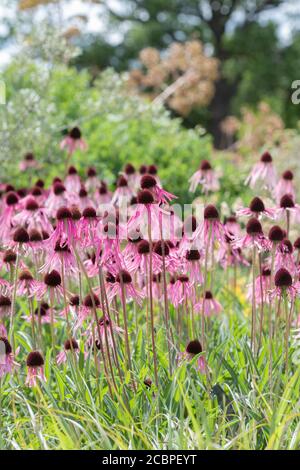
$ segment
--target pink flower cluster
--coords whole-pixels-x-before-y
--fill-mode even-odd
[[[259,181],[270,189],[275,198],[274,207],[266,208],[262,199],[256,196],[247,208],[242,208],[222,222],[217,208],[211,204],[206,205],[201,219],[189,214],[184,221],[171,209],[175,196],[164,189],[158,176],[156,165],[142,166],[138,171],[128,163],[118,178],[115,190],[111,193],[106,182],[99,179],[94,168],[89,168],[85,179],[81,177],[74,166],[70,166],[64,179],[55,178],[49,188],[39,179],[32,188],[18,190],[10,184],[1,184],[0,217],[0,332],[5,351],[0,376],[12,371],[14,360],[14,332],[21,320],[31,324],[34,349],[27,358],[28,375],[27,384],[34,387],[37,378],[44,380],[44,362],[41,350],[47,342],[43,329],[45,324],[51,324],[52,350],[58,349],[55,333],[59,323],[65,329],[66,341],[57,356],[57,364],[63,364],[69,356],[78,358],[81,343],[83,355],[99,353],[103,362],[110,358],[117,364],[117,344],[125,346],[129,368],[131,359],[130,349],[132,325],[128,324],[128,303],[136,304],[140,317],[150,310],[153,341],[151,346],[155,349],[155,325],[165,323],[172,348],[178,352],[174,335],[181,340],[190,339],[183,357],[187,359],[201,352],[199,371],[207,371],[202,351],[206,351],[207,319],[220,315],[223,309],[218,300],[214,282],[216,265],[227,272],[255,264],[258,253],[259,263],[253,285],[247,296],[258,305],[271,303],[275,296],[287,295],[292,303],[299,292],[299,265],[300,239],[293,244],[289,239],[290,225],[300,221],[300,207],[296,204],[291,172],[285,172],[277,184],[271,156],[266,153],[254,168],[247,181],[253,186]],[[219,189],[219,181],[210,164],[206,160],[191,180],[191,191],[202,185],[205,194]],[[261,223],[262,219],[284,221],[285,227],[273,225],[266,236]],[[72,153],[82,134],[74,130],[75,142],[70,143],[71,135],[61,144]],[[28,314],[21,314],[18,301],[21,297],[28,302]],[[248,217],[243,230],[237,217]],[[196,338],[202,321],[201,345]],[[74,336],[82,338],[80,343]]]

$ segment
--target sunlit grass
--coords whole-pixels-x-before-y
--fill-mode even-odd
[[[259,356],[254,359],[249,344],[249,319],[243,313],[244,297],[241,292],[237,297],[229,290],[224,289],[218,293],[224,306],[224,313],[210,323],[208,331],[208,363],[211,375],[211,385],[207,386],[205,376],[196,371],[195,360],[176,365],[172,378],[168,374],[167,354],[165,348],[165,333],[163,327],[157,327],[157,344],[159,367],[159,389],[145,387],[144,380],[147,376],[153,377],[152,364],[148,363],[146,331],[143,323],[144,311],[138,312],[138,331],[131,320],[132,355],[134,374],[138,391],[133,391],[130,377],[123,363],[124,383],[117,381],[118,393],[111,397],[101,368],[98,386],[92,357],[84,358],[82,349],[77,366],[71,361],[63,366],[57,367],[49,348],[45,362],[47,382],[33,389],[24,386],[25,370],[23,366],[17,369],[14,375],[2,379],[1,390],[1,400],[2,430],[0,443],[1,449],[293,449],[299,448],[300,431],[299,390],[299,367],[292,364],[293,348],[291,352],[291,366],[288,378],[284,372],[284,357],[282,346],[277,342],[274,351],[272,386],[269,379],[268,340],[266,331]],[[21,346],[20,363],[31,348],[28,326],[21,324],[16,339]],[[62,331],[57,336],[62,339]]]

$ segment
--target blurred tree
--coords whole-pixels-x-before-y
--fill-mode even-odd
[[[131,60],[138,57],[138,53],[142,48],[150,46],[160,49],[165,49],[172,41],[183,41],[193,38],[199,38],[205,43],[211,45],[213,54],[221,63],[221,75],[216,84],[216,92],[210,106],[209,119],[207,123],[208,130],[213,134],[216,146],[220,147],[223,141],[221,123],[230,112],[232,100],[237,93],[242,77],[240,64],[235,67],[231,66],[233,61],[239,60],[241,53],[240,40],[245,46],[249,29],[253,24],[260,28],[256,21],[261,13],[279,6],[284,0],[224,0],[220,1],[196,0],[137,0],[124,0],[112,7],[109,1],[104,4],[109,16],[110,26],[118,31],[121,25],[125,34],[112,57],[109,57],[108,64],[112,65],[120,70],[127,68]],[[97,54],[93,45],[94,55],[100,66],[106,65],[103,60],[101,49],[106,40],[101,37]],[[258,52],[264,38],[255,38],[251,45],[247,45]],[[232,72],[229,78],[224,71],[228,68],[228,60]],[[91,54],[89,47],[80,60],[83,64],[85,54]]]

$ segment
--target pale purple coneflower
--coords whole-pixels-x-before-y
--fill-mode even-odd
[[[73,338],[66,340],[64,344],[64,350],[57,354],[56,359],[57,364],[60,365],[66,362],[68,354],[73,353],[77,358],[79,355],[79,345],[77,341]]]
[[[89,167],[87,171],[87,177],[85,185],[87,190],[90,192],[94,192],[99,186],[100,182],[97,176],[97,173],[95,168],[93,167]]]
[[[187,300],[193,303],[195,302],[195,289],[194,282],[190,281],[189,276],[185,275],[178,275],[174,284],[170,284],[168,291],[169,300],[175,308],[182,304],[186,304]]]
[[[207,160],[203,160],[200,165],[200,169],[196,171],[189,180],[190,186],[189,191],[194,193],[199,185],[202,187],[202,192],[205,193],[211,192],[218,191],[220,187],[218,178],[215,172],[212,168],[210,164]]]
[[[55,181],[52,186],[49,195],[45,201],[45,206],[50,217],[56,218],[55,217],[57,213],[57,212],[60,208],[68,206],[69,201],[68,200],[68,195],[66,191],[66,189],[63,183],[59,181]]]
[[[33,297],[35,294],[36,289],[38,285],[38,283],[33,277],[31,273],[28,269],[24,269],[19,273],[16,286],[16,291],[18,296],[23,297]]]
[[[296,203],[295,202],[291,194],[286,194],[281,197],[279,204],[279,208],[277,210],[277,216],[280,220],[281,219],[286,216],[287,222],[287,232],[289,231],[289,227],[291,219],[291,215],[292,217],[292,221],[295,222],[299,222],[300,220],[300,205]]]
[[[128,182],[126,178],[124,176],[120,176],[117,182],[117,187],[113,195],[112,200],[112,204],[118,207],[122,206],[126,206],[130,204],[129,203],[133,195],[133,193],[132,189],[128,186]]]
[[[128,222],[128,232],[135,230],[139,230],[143,239],[149,239],[149,221],[151,226],[151,240],[153,241],[160,240],[160,217],[161,209],[155,201],[154,197],[151,191],[147,189],[139,191],[137,198],[137,203],[134,209],[134,213],[130,218]]]
[[[200,300],[200,302],[196,303],[194,307],[195,313],[204,313],[205,317],[209,317],[220,314],[220,313],[223,309],[223,308],[219,302],[215,299],[211,291],[205,291],[205,297]]]
[[[275,167],[274,169],[273,161],[272,157],[269,152],[265,152],[261,157],[259,162],[255,164],[251,172],[245,181],[245,184],[251,186],[249,187],[254,188],[257,182],[261,181],[264,186],[271,190],[273,190],[276,184],[277,177]]]
[[[44,360],[40,352],[38,351],[33,351],[28,354],[26,362],[28,371],[26,379],[25,384],[30,387],[34,387],[37,385],[37,381],[38,379],[43,382],[46,382],[46,378],[44,372]]]
[[[271,287],[271,270],[268,266],[264,266],[262,270],[261,274],[256,277],[255,282],[255,288],[254,292],[255,298],[256,303],[260,305],[263,304],[268,304],[270,300],[269,295]],[[249,285],[247,296],[250,302],[252,302],[253,292],[253,286]]]
[[[15,363],[11,345],[7,338],[4,336],[0,336],[0,378],[1,378],[5,375],[11,372]]]
[[[64,181],[64,184],[68,192],[78,193],[80,191],[81,185],[81,180],[75,167],[71,165],[68,169],[68,173]]]
[[[294,185],[293,181],[294,177],[293,172],[289,170],[288,170],[283,173],[276,186],[274,190],[274,196],[277,203],[279,204],[281,199],[285,194],[289,194],[292,196],[293,200],[295,200],[296,194]]]
[[[191,282],[198,284],[196,285],[201,285],[203,282],[203,276],[201,268],[201,260],[203,257],[203,252],[199,252],[201,251],[195,249],[191,249],[191,250],[186,251],[183,261],[183,271],[188,273],[190,278]]]
[[[58,240],[54,248],[46,252],[45,262],[40,268],[39,272],[50,272],[54,270],[62,273],[62,269],[64,269],[64,275],[67,277],[71,277],[78,272],[78,267],[75,256],[68,243],[61,244]]]
[[[35,158],[34,154],[31,152],[29,152],[25,154],[23,160],[20,162],[19,167],[20,171],[24,172],[29,169],[34,169],[38,167],[38,163]]]
[[[292,301],[296,297],[297,291],[296,285],[294,285],[292,277],[289,271],[284,268],[280,268],[275,274],[274,283],[275,287],[270,293],[270,299],[277,298],[282,298],[283,294],[286,293]]]
[[[112,285],[108,291],[107,296],[108,294],[108,300],[111,302],[113,298],[117,295],[120,297],[122,296],[122,288],[124,291],[125,299],[128,301],[132,300],[136,302],[141,305],[144,297],[142,293],[138,291],[134,287],[130,273],[127,270],[123,269],[116,274],[115,279],[116,282]]]
[[[21,210],[14,216],[13,221],[14,224],[26,227],[28,230],[35,229],[41,230],[52,231],[52,225],[49,221],[48,217],[44,208],[40,206],[36,199],[32,196],[28,196],[23,200],[19,204]]]
[[[284,239],[284,240],[277,244],[275,256],[275,269],[276,271],[283,267],[289,271],[293,276],[295,275],[297,271],[297,267],[295,263],[294,257],[293,255],[294,251],[292,243],[288,239]]]
[[[188,343],[186,348],[184,352],[179,355],[180,362],[182,363],[185,361],[190,361],[197,355],[202,353],[202,348],[201,343],[197,340],[193,340]],[[197,361],[197,369],[200,373],[204,374],[206,371],[206,367],[205,358],[202,356],[200,356]]]
[[[11,270],[15,264],[16,262],[17,255],[16,254],[13,250],[10,249],[3,252],[0,252],[0,271],[3,267],[5,268],[7,272],[11,272]]]
[[[98,296],[94,293],[93,294],[92,293],[93,297],[89,294],[84,298],[81,306],[79,307],[78,312],[78,317],[75,326],[75,330],[82,326],[83,322],[88,318],[93,315],[93,309],[96,308],[96,309],[100,307],[100,301]]]
[[[12,304],[11,299],[9,296],[0,294],[0,319],[2,319],[8,316],[10,316],[9,315],[11,311],[11,306]]]
[[[251,200],[251,201],[248,208],[242,208],[237,210],[236,213],[237,216],[243,216],[254,217],[259,218],[263,216],[263,215],[269,218],[274,219],[276,216],[277,210],[274,208],[266,208],[261,198],[257,197],[256,197]]]
[[[140,185],[142,190],[148,190],[153,194],[155,202],[159,204],[165,204],[172,200],[177,198],[176,196],[163,189],[157,182],[156,178],[152,175],[148,174],[146,174],[141,178]]]
[[[0,217],[0,234],[1,244],[5,244],[10,241],[11,232],[13,225],[13,218],[15,214],[18,205],[19,199],[17,193],[13,191],[9,191],[6,195],[3,210],[2,208],[2,213]]]
[[[71,245],[77,238],[77,234],[76,225],[72,212],[68,207],[62,206],[57,210],[56,215],[56,226],[53,232],[50,236],[43,244],[47,247],[54,247],[58,242],[62,245],[66,244],[66,243]]]
[[[87,149],[87,145],[86,141],[82,138],[82,135],[80,129],[76,126],[71,129],[66,137],[61,141],[60,146],[61,149],[67,149],[68,153],[71,155],[78,149],[84,151]]]
[[[53,299],[57,299],[58,303],[63,297],[63,290],[61,282],[61,276],[58,271],[54,270],[46,274],[42,283],[37,280],[34,292],[36,296],[37,300],[42,300],[46,294]]]
[[[246,234],[243,236],[234,240],[232,244],[232,248],[238,248],[242,249],[251,248],[255,246],[261,251],[265,251],[269,250],[270,246],[269,240],[265,236],[261,224],[257,218],[251,218],[248,222],[246,226]]]
[[[217,208],[214,205],[210,204],[205,207],[204,212],[204,222],[200,223],[194,234],[194,241],[200,240],[201,247],[205,246],[207,251],[211,248],[217,239],[220,243],[224,241],[225,231],[224,227],[220,220],[219,215]]]
[[[240,225],[237,220],[236,216],[232,215],[230,215],[225,219],[224,224],[225,230],[236,237],[240,235],[241,231],[241,229]]]

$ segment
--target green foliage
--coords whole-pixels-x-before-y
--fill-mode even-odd
[[[81,168],[93,165],[98,169],[103,177],[111,181],[114,175],[120,171],[125,163],[130,161],[138,166],[143,163],[157,163],[161,171],[160,175],[165,185],[171,187],[178,196],[188,201],[188,190],[187,178],[196,170],[201,159],[209,159],[211,152],[210,138],[203,135],[202,129],[188,130],[182,129],[180,119],[171,119],[168,112],[162,107],[153,105],[135,96],[129,95],[123,78],[111,70],[105,72],[91,85],[90,77],[87,71],[76,72],[76,69],[61,65],[54,65],[50,68],[26,59],[18,59],[5,71],[4,79],[7,84],[8,105],[1,108],[2,119],[0,131],[2,151],[0,158],[4,170],[1,177],[7,180],[18,175],[20,185],[26,177],[20,177],[17,163],[27,151],[33,151],[42,166],[39,176],[48,176],[49,172],[48,164],[52,165],[51,177],[65,170],[66,154],[59,149],[59,143],[62,137],[61,130],[77,123],[82,129],[83,135],[89,146],[89,150],[85,153],[76,152],[72,161]]]
[[[254,358],[247,342],[250,327],[243,295],[235,296],[230,289],[220,289],[218,280],[218,296],[224,307],[224,313],[212,322],[208,334],[208,361],[211,373],[212,388],[208,394],[204,375],[199,373],[196,368],[197,358],[177,366],[171,377],[168,372],[165,345],[165,329],[159,322],[159,306],[155,310],[157,325],[157,343],[160,385],[157,391],[153,385],[150,391],[144,384],[144,378],[152,375],[152,363],[148,359],[148,340],[144,318],[145,312],[139,312],[137,330],[133,310],[128,310],[133,349],[132,356],[134,374],[137,385],[137,392],[117,378],[118,396],[110,397],[102,368],[98,388],[92,354],[83,360],[83,356],[75,363],[70,356],[68,362],[61,366],[55,365],[54,355],[49,348],[46,359],[45,370],[47,381],[32,389],[24,386],[25,372],[24,362],[27,354],[32,348],[29,322],[18,321],[16,340],[21,347],[17,359],[21,366],[12,377],[6,376],[0,383],[0,414],[1,424],[0,449],[60,449],[107,450],[194,449],[257,450],[299,449],[300,443],[299,394],[299,368],[292,360],[299,352],[299,339],[291,345],[290,375],[286,376],[284,372],[284,357],[281,342],[274,343],[273,380],[270,384],[269,337],[267,331],[263,338],[262,347],[258,357]],[[62,325],[57,331],[57,336],[61,344],[64,334]],[[26,312],[26,301],[17,312]],[[180,343],[180,351],[184,350],[186,344]],[[126,366],[121,362],[122,371],[126,373]],[[128,397],[129,409],[125,403],[124,396]],[[175,321],[175,313],[172,309],[171,315]],[[122,351],[121,340],[117,350]]]

